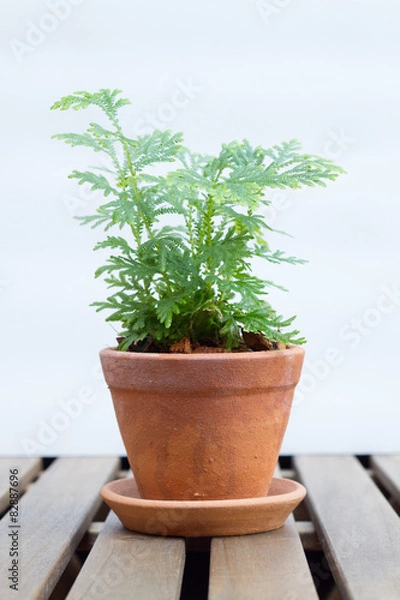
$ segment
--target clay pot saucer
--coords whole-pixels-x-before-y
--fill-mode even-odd
[[[102,488],[101,495],[107,504],[115,513],[126,528],[138,533],[186,537],[201,537],[226,536],[257,533],[277,529],[283,525],[290,514],[306,495],[306,489],[300,484],[291,480],[280,478],[273,479],[267,496],[249,499],[227,500],[168,501],[141,499],[134,478],[113,480]]]

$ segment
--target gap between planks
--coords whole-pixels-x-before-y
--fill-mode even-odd
[[[19,583],[19,596],[25,600],[47,600],[60,577],[67,566],[80,540],[87,529],[101,503],[99,491],[104,484],[115,476],[120,462],[118,458],[63,458],[55,460],[21,498],[19,505],[21,533],[20,538],[21,561],[23,561]],[[8,581],[5,571],[9,565],[8,552],[8,545],[4,544],[0,546],[1,585]],[[6,515],[0,523],[0,538],[9,534],[9,519]],[[3,587],[0,595],[2,600],[14,599],[16,591]]]
[[[301,480],[308,490],[307,501],[318,535],[321,540],[332,572],[344,600],[378,599],[395,600],[400,599],[400,520],[369,474],[354,456],[303,456],[294,458],[294,464]]]

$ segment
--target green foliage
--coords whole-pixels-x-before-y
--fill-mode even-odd
[[[59,134],[54,137],[74,146],[85,146],[108,157],[113,168],[88,171],[73,171],[70,177],[101,191],[106,201],[93,214],[80,218],[82,223],[95,227],[102,226],[106,232],[113,227],[124,231],[124,236],[108,235],[94,249],[108,249],[111,253],[105,264],[97,270],[96,277],[103,276],[112,291],[107,300],[94,303],[97,309],[111,311],[106,320],[121,323],[123,327],[121,349],[146,339],[154,339],[160,350],[165,350],[174,342],[186,337],[194,341],[224,344],[229,349],[239,346],[243,330],[261,332],[271,340],[300,344],[305,341],[292,326],[293,318],[285,319],[276,312],[265,299],[272,282],[252,275],[252,259],[259,257],[271,263],[300,263],[304,261],[286,255],[280,250],[271,251],[264,236],[273,230],[266,222],[261,208],[269,203],[264,195],[267,188],[299,188],[303,186],[324,186],[344,171],[325,158],[301,153],[301,146],[295,139],[267,149],[251,146],[247,140],[224,144],[217,157],[192,153],[182,145],[182,135],[156,130],[151,134],[131,139],[123,133],[118,117],[119,109],[130,102],[117,90],[103,89],[93,94],[81,91],[55,102],[51,109],[76,110],[97,107],[105,114],[109,124],[107,129],[97,123],[91,123],[84,134]],[[153,164],[173,162],[175,168],[164,175],[154,175]],[[177,226],[166,226],[159,220],[166,214],[176,215]]]

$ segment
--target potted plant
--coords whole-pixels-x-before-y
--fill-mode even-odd
[[[294,388],[300,377],[304,351],[300,346],[306,341],[292,326],[293,319],[280,316],[267,301],[268,287],[277,285],[252,273],[252,259],[264,259],[265,265],[305,262],[270,248],[264,236],[273,230],[266,222],[262,209],[270,203],[266,189],[324,185],[344,171],[326,158],[302,153],[296,139],[267,149],[251,146],[248,141],[226,143],[215,157],[192,152],[183,146],[181,134],[158,130],[132,139],[123,132],[119,119],[119,110],[130,102],[117,90],[103,89],[95,93],[77,92],[53,103],[52,110],[99,108],[108,121],[107,125],[92,122],[83,134],[67,133],[53,136],[73,146],[86,146],[106,157],[108,165],[84,171],[74,170],[69,177],[102,192],[105,201],[89,216],[79,217],[81,223],[103,228],[108,234],[94,248],[109,250],[109,258],[96,272],[96,277],[103,276],[112,291],[106,300],[93,303],[97,309],[110,311],[106,321],[123,323],[117,347],[100,351],[104,375],[110,388],[123,441],[142,498],[156,500],[210,500],[255,498],[267,495],[289,415]],[[173,163],[170,171],[158,167],[158,163]]]

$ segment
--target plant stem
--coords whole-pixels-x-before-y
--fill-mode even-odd
[[[137,184],[137,178],[130,155],[129,149],[121,128],[116,118],[110,117],[116,129],[123,147],[129,170],[132,185],[137,203],[137,210],[140,217],[141,217],[146,229],[149,239],[154,239],[154,235],[148,222],[143,213],[139,208],[140,202],[140,196]],[[169,293],[172,293],[171,283],[165,271],[161,273]],[[132,225],[131,227],[138,245],[139,247],[141,243],[139,231],[136,235]],[[145,289],[149,292],[148,283],[144,281]]]
[[[137,179],[130,155],[129,149],[125,139],[125,137],[120,126],[116,118],[110,116],[110,118],[117,131],[120,140],[123,147],[128,166],[131,179],[131,182],[137,203],[137,209],[138,213],[142,219],[149,237],[151,240],[154,236],[153,233],[145,217],[139,207],[140,203],[140,198],[139,191],[137,185]],[[140,234],[139,239],[140,241]]]

